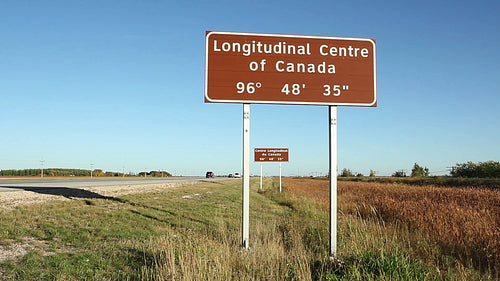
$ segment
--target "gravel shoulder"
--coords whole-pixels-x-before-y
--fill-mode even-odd
[[[172,182],[170,183],[156,183],[136,185],[95,186],[91,187],[65,188],[53,188],[30,190],[16,190],[5,192],[0,192],[0,210],[11,210],[20,205],[29,205],[38,204],[54,200],[66,200],[90,198],[111,197],[136,193],[161,191],[167,189],[183,185],[188,185],[196,183],[194,182]]]

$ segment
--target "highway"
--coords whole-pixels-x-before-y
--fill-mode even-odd
[[[168,183],[183,182],[202,181],[207,180],[203,177],[174,177],[170,178],[92,178],[94,179],[86,178],[55,178],[39,179],[29,178],[0,178],[0,192],[30,190],[60,188],[78,188],[103,186],[134,185],[157,184]]]

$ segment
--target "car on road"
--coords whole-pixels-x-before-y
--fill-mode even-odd
[[[241,175],[239,173],[235,173],[234,176],[234,178],[241,178]]]
[[[210,171],[207,171],[206,174],[206,178],[213,178],[214,177],[214,173]]]

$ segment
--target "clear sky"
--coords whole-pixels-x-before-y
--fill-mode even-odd
[[[379,175],[389,175],[402,168],[409,173],[414,163],[428,167],[432,174],[447,174],[447,168],[457,163],[500,160],[500,4],[499,0],[457,1],[137,1],[0,1],[0,169],[40,168],[40,159],[49,167],[90,169],[90,165],[108,171],[166,170],[176,175],[203,175],[208,169],[219,175],[242,171],[242,104],[204,104],[205,30],[371,38],[377,39],[378,107],[338,107],[338,155],[339,171],[345,168],[367,175],[372,168]],[[289,147],[291,161],[283,164],[283,175],[325,175],[328,170],[328,107],[295,105],[251,105],[251,147]],[[278,175],[278,164],[265,163],[264,175]],[[258,175],[261,165],[251,160],[251,172]]]

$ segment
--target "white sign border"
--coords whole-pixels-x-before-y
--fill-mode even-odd
[[[205,46],[205,99],[210,102],[217,103],[237,103],[260,104],[274,104],[297,105],[318,105],[341,106],[352,106],[373,107],[377,102],[377,83],[376,50],[376,45],[373,39],[365,38],[338,37],[320,36],[297,35],[283,34],[257,33],[235,32],[209,31],[206,35]],[[209,37],[214,34],[231,35],[254,36],[279,37],[290,38],[303,38],[314,39],[337,40],[342,40],[363,41],[370,42],[373,46],[374,86],[374,100],[370,103],[339,103],[317,102],[277,101],[265,101],[243,100],[230,100],[212,99],[208,97],[208,69]]]

